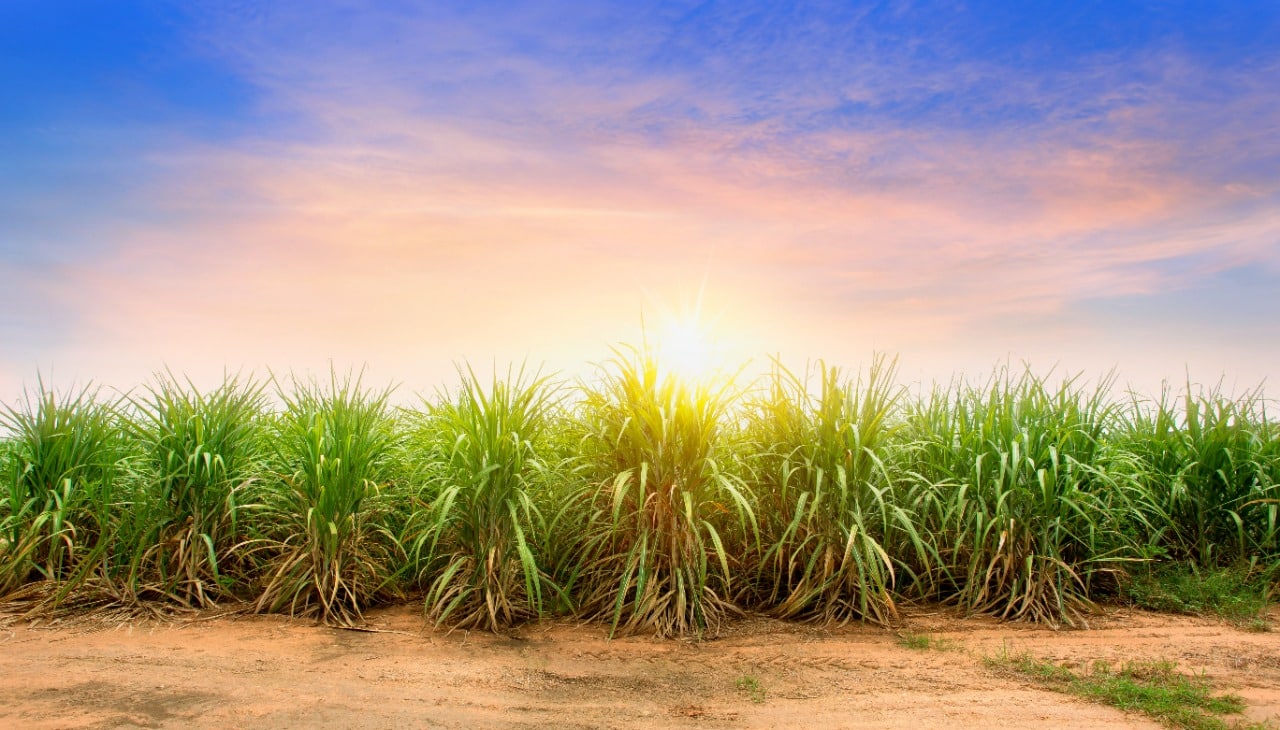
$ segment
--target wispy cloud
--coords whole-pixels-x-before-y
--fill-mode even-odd
[[[1277,267],[1280,236],[1280,54],[1256,52],[1231,66],[1168,37],[1085,50],[1053,66],[1031,48],[985,48],[966,41],[962,11],[912,10],[908,3],[782,14],[770,5],[699,3],[578,11],[543,4],[445,9],[351,3],[331,12],[288,2],[200,10],[188,30],[189,47],[256,90],[251,125],[215,139],[170,134],[133,159],[148,174],[119,192],[125,204],[84,221],[102,240],[84,260],[44,269],[15,296],[55,298],[68,314],[54,326],[83,353],[118,345],[139,358],[272,363],[301,358],[387,359],[410,369],[433,357],[490,356],[579,357],[615,336],[647,300],[688,296],[702,280],[743,341],[769,352],[785,344],[808,354],[855,355],[872,346],[936,353],[977,336],[1055,331],[1086,337],[1097,318],[1079,314],[1092,301],[1196,291],[1197,282],[1241,267]],[[8,359],[12,373],[49,348],[30,343]],[[9,316],[7,332],[34,332],[34,316]]]

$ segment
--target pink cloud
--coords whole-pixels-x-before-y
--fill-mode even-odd
[[[87,362],[110,352],[122,373],[141,361],[187,368],[387,361],[392,372],[440,374],[456,358],[544,358],[566,366],[601,355],[607,342],[635,335],[641,308],[688,300],[706,280],[708,305],[742,352],[861,353],[874,347],[936,353],[1007,322],[1008,341],[1037,336],[1035,317],[1078,336],[1085,325],[1060,320],[1073,303],[1092,298],[1151,293],[1186,283],[1164,263],[1200,256],[1204,273],[1275,260],[1280,219],[1272,206],[1246,207],[1278,193],[1266,180],[1227,183],[1189,169],[1179,130],[1232,116],[1255,120],[1275,105],[1259,91],[1216,108],[1186,101],[1176,89],[1208,83],[1202,73],[1166,55],[1151,60],[1153,83],[1113,90],[1095,103],[1107,111],[1087,123],[1059,119],[997,135],[986,129],[919,130],[905,127],[788,126],[776,118],[738,119],[739,101],[720,90],[695,88],[681,74],[574,78],[544,64],[506,55],[487,62],[482,45],[449,69],[460,78],[513,78],[507,94],[463,95],[462,109],[440,114],[418,85],[446,83],[440,75],[395,68],[373,46],[366,55],[315,52],[300,41],[284,47],[225,17],[214,21],[209,46],[264,90],[264,110],[299,119],[299,131],[213,145],[171,144],[155,151],[151,161],[165,170],[162,181],[137,192],[166,219],[101,227],[112,257],[64,269],[42,286],[81,315],[68,359]],[[786,108],[818,111],[835,97],[875,101],[894,82],[870,67],[850,88],[782,90]],[[973,63],[915,83],[944,87],[996,75],[1000,70]],[[1249,136],[1243,121],[1202,137],[1207,156]],[[674,98],[689,99],[700,114],[652,113],[655,133],[644,110]],[[1052,99],[1056,91],[1014,83],[1009,97]]]

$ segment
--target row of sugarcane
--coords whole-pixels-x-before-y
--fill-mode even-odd
[[[750,611],[796,620],[892,623],[903,601],[943,602],[1008,619],[1075,625],[1137,572],[1161,565],[1238,566],[1275,575],[1280,561],[1280,431],[1268,420],[1261,392],[1235,396],[1189,386],[1176,396],[1112,398],[1109,377],[1087,388],[1078,377],[1051,384],[1030,372],[1000,368],[982,382],[956,381],[915,396],[896,382],[894,362],[881,356],[853,376],[821,363],[794,373],[776,362],[767,376],[745,385],[732,379],[689,381],[669,372],[644,348],[619,347],[592,382],[571,384],[514,369],[485,381],[463,367],[459,386],[411,408],[394,406],[390,389],[367,388],[358,376],[333,374],[326,380],[228,378],[206,391],[167,372],[133,393],[109,397],[89,388],[60,393],[40,385],[3,411],[0,450],[0,606],[14,616],[109,607],[208,607],[223,603],[358,626],[370,605],[421,599],[426,616],[439,625],[500,630],[538,617],[572,615],[605,623],[612,632],[711,636],[729,616]]]

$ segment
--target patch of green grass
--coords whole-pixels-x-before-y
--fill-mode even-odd
[[[1137,578],[1128,586],[1125,596],[1137,606],[1156,611],[1197,615],[1215,615],[1241,628],[1262,631],[1270,629],[1268,614],[1268,588],[1266,579],[1253,575],[1246,567],[1206,570],[1179,568],[1154,572]]]
[[[987,659],[987,666],[1029,678],[1049,689],[1078,696],[1130,712],[1140,712],[1170,727],[1203,730],[1264,726],[1228,722],[1223,716],[1239,714],[1244,708],[1244,701],[1236,695],[1216,694],[1210,681],[1202,676],[1191,676],[1178,672],[1174,661],[1134,661],[1116,667],[1097,661],[1088,671],[1080,672],[1026,654],[1012,655],[1005,654]]]
[[[757,677],[748,674],[744,674],[737,679],[735,683],[736,689],[748,697],[754,703],[761,704],[767,699],[767,693]]]
[[[947,651],[956,648],[953,641],[926,634],[907,632],[898,633],[898,644],[902,647],[921,651],[930,650]]]

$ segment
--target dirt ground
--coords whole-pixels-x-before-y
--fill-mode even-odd
[[[234,727],[251,728],[554,727],[558,728],[765,727],[967,728],[1026,727],[1157,727],[1141,717],[1048,691],[985,668],[982,659],[1006,650],[1061,662],[1090,663],[1095,660],[1170,659],[1186,670],[1203,672],[1247,701],[1247,718],[1280,723],[1280,633],[1250,633],[1215,621],[1115,610],[1095,620],[1090,630],[1062,631],[955,616],[939,608],[906,615],[899,631],[934,638],[931,649],[906,648],[894,631],[860,626],[826,630],[762,619],[743,619],[716,641],[690,642],[637,637],[608,640],[600,626],[555,622],[526,626],[513,636],[428,630],[414,608],[402,607],[369,614],[376,632],[337,630],[283,617],[241,616],[111,625],[82,621],[47,626],[16,624],[0,631],[0,727]]]

